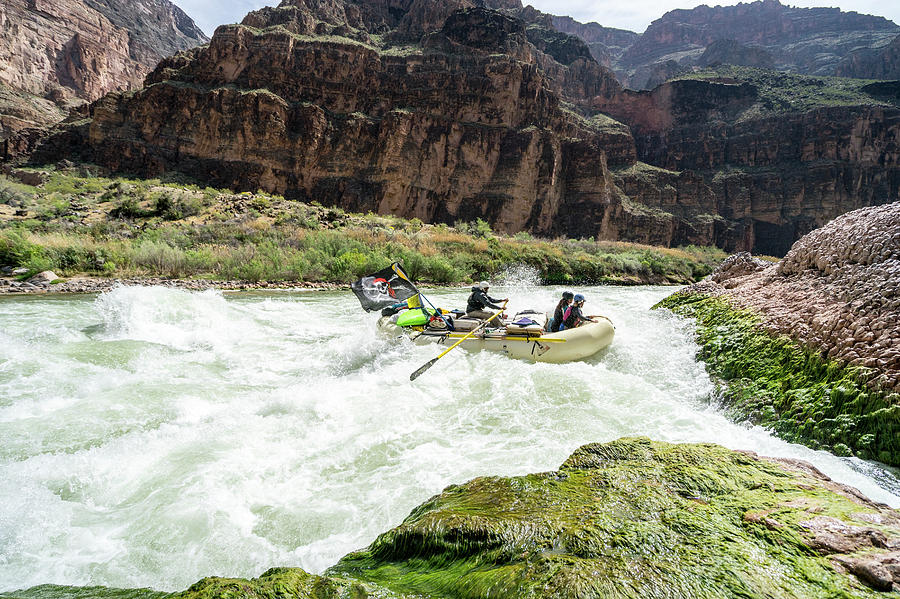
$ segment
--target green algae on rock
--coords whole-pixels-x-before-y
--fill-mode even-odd
[[[897,557],[885,548],[900,548],[900,519],[890,509],[867,501],[852,490],[833,483],[809,465],[798,462],[766,460],[711,445],[674,445],[638,438],[585,446],[572,455],[558,472],[507,478],[487,477],[449,488],[414,511],[399,527],[379,537],[368,549],[347,556],[329,572],[369,581],[399,592],[432,597],[693,597],[864,597],[876,594],[847,571],[877,570],[883,575],[875,585],[884,588],[883,564]],[[880,547],[870,542],[816,544],[824,523],[852,531],[858,539],[878,538]],[[839,558],[851,566],[835,566],[839,547]]]
[[[752,310],[737,308],[725,298],[684,291],[668,297],[657,305],[696,320],[700,354],[711,373],[725,382],[724,396],[732,416],[772,428],[781,438],[819,448],[826,448],[840,455],[855,455],[867,459],[875,459],[890,465],[900,465],[900,396],[869,387],[864,369],[845,366],[786,337],[774,335],[764,327],[762,318]]]
[[[783,259],[773,264],[740,252],[728,258],[707,278],[658,304],[697,321],[697,333],[709,370],[726,382],[726,397],[734,415],[772,427],[782,438],[828,449],[840,455],[854,455],[900,466],[900,234],[900,201],[885,205],[860,209],[842,215],[798,240]]]
[[[167,593],[144,589],[119,589],[103,587],[74,587],[54,585],[43,585],[26,590],[0,594],[0,599],[243,599],[404,599],[408,596],[391,592],[374,585],[351,580],[310,574],[299,568],[272,568],[257,578],[252,580],[217,577],[204,578],[181,593]]]
[[[44,584],[29,589],[4,593],[0,593],[0,599],[170,599],[175,593],[160,592],[149,589],[120,589],[97,586],[85,587],[77,587],[49,584]]]

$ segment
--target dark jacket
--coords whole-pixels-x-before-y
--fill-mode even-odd
[[[582,322],[588,321],[588,319],[584,317],[581,307],[577,306],[573,304],[567,311],[567,317],[565,318],[563,323],[566,329],[574,328]]]
[[[482,311],[487,308],[496,309],[498,310],[503,308],[493,303],[500,301],[487,295],[484,291],[476,287],[472,287],[472,293],[468,299],[466,312]]]
[[[559,332],[560,327],[563,323],[564,315],[565,311],[569,304],[566,300],[560,300],[556,307],[550,328],[550,332]]]

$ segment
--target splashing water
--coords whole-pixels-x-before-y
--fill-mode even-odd
[[[317,573],[399,523],[413,508],[448,485],[482,475],[513,475],[554,469],[580,445],[636,434],[671,442],[713,442],[762,454],[807,459],[835,479],[857,487],[874,499],[900,506],[900,482],[877,464],[837,457],[780,441],[764,430],[730,423],[710,402],[715,389],[697,355],[690,324],[666,312],[648,310],[672,288],[587,288],[587,312],[608,314],[618,328],[613,346],[589,361],[563,365],[524,363],[491,353],[452,352],[413,384],[408,374],[436,354],[436,348],[380,337],[351,294],[295,292],[230,294],[126,286],[101,296],[0,299],[0,563],[0,591],[47,583],[182,590],[205,575],[253,577],[274,566],[298,566]],[[512,297],[509,311],[554,306],[562,288],[537,287],[529,276],[510,274],[496,292]],[[464,306],[467,291],[442,289],[429,295],[443,306]]]
[[[528,265],[520,264],[514,264],[506,267],[498,276],[494,277],[493,281],[496,286],[501,287],[509,293],[510,297],[521,297],[526,294],[532,292],[541,285],[541,280],[540,271],[536,268]]]

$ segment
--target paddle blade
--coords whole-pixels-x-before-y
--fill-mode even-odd
[[[434,358],[422,366],[410,375],[410,381],[413,381],[426,371],[435,363],[436,363],[439,358]]]

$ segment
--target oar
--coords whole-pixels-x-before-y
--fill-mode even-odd
[[[503,304],[503,308],[467,334],[439,355],[426,363],[410,375],[410,381],[413,381],[426,371],[432,366],[441,358],[463,342],[464,341],[472,336],[485,326],[492,320],[501,314],[505,308],[508,300]]]

